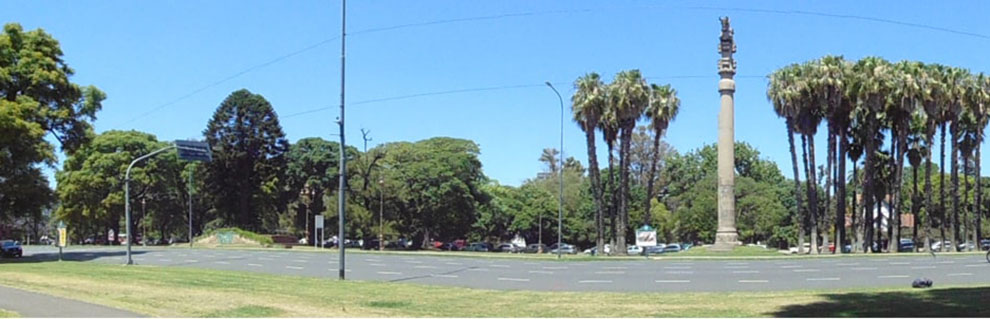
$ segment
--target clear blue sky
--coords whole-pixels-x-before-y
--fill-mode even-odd
[[[359,128],[370,129],[372,138],[368,148],[382,142],[448,136],[471,139],[480,145],[485,174],[505,184],[516,185],[540,171],[540,150],[558,145],[559,109],[557,98],[542,82],[555,82],[566,100],[574,92],[570,82],[588,72],[599,72],[608,81],[619,70],[638,68],[654,83],[672,83],[682,98],[681,112],[667,133],[667,141],[682,152],[716,141],[718,98],[716,73],[718,16],[729,15],[736,33],[738,70],[736,101],[736,140],[752,143],[790,176],[790,161],[783,124],[765,99],[766,75],[778,67],[831,54],[845,55],[849,60],[875,54],[891,60],[910,59],[966,67],[975,72],[989,71],[990,29],[984,23],[990,4],[984,1],[922,2],[884,1],[776,2],[745,2],[395,1],[350,1],[348,12],[347,71],[347,143],[362,148]],[[290,141],[316,136],[337,141],[335,119],[339,102],[339,40],[328,42],[258,69],[253,67],[333,38],[340,34],[340,1],[6,1],[0,3],[3,22],[19,22],[27,29],[43,28],[60,40],[66,61],[77,71],[72,82],[96,85],[109,95],[95,123],[96,130],[135,129],[152,133],[162,140],[199,138],[216,107],[231,92],[244,87],[265,97],[273,104]],[[584,137],[568,116],[565,126],[565,154],[587,162]],[[423,93],[506,86],[524,87],[429,96],[365,103],[358,102]],[[847,15],[893,20],[978,34],[970,35],[873,20],[836,17]],[[362,32],[386,27],[452,20],[458,21]],[[824,163],[824,135],[820,133],[817,159]],[[245,74],[202,90],[195,91],[249,69]],[[327,110],[294,116],[289,115],[323,107]],[[137,121],[132,119],[165,105]]]

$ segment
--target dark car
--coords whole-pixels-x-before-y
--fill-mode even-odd
[[[898,252],[913,252],[915,249],[915,244],[912,239],[901,239],[898,246]]]
[[[662,254],[664,251],[665,247],[663,246],[645,246],[643,250],[643,254],[648,256],[649,255],[655,255]]]
[[[990,250],[990,239],[983,239],[985,240],[981,240],[980,243],[981,250]]]
[[[495,247],[494,251],[499,252],[516,253],[521,252],[524,250],[523,248],[510,243],[502,243]]]
[[[487,243],[479,242],[475,242],[467,246],[464,250],[467,251],[486,252],[491,251],[491,246]]]
[[[524,252],[527,253],[544,253],[549,252],[546,245],[544,244],[530,244],[525,248]]]
[[[559,249],[559,254],[576,254],[578,249],[572,245],[564,243],[558,244],[556,243],[547,248],[551,249],[549,252],[553,254],[557,254]]]
[[[458,251],[462,249],[454,242],[450,242],[448,243],[444,243],[440,248],[440,249],[450,251]]]
[[[11,240],[4,240],[0,242],[0,249],[2,249],[2,257],[22,257],[23,252],[21,247],[19,243],[15,241]]]

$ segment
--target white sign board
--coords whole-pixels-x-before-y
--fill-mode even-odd
[[[657,246],[657,240],[656,231],[652,229],[646,230],[640,229],[636,231],[636,245],[642,247]]]
[[[314,225],[315,223],[315,228],[318,229],[324,228],[324,219],[322,215],[315,215],[315,220]]]

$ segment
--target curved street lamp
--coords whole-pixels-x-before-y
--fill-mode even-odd
[[[564,154],[563,143],[564,108],[563,98],[551,83],[548,81],[544,83],[552,89],[557,96],[560,102],[560,147],[559,170],[560,170],[559,177],[559,190],[558,213],[558,230],[557,253],[558,260],[561,258],[562,250],[562,213],[563,191],[563,179],[564,167],[563,158]]]

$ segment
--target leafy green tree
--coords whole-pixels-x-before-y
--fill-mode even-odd
[[[217,223],[227,226],[235,226],[255,231],[273,231],[278,225],[278,214],[285,210],[286,156],[289,146],[271,104],[261,96],[242,89],[231,93],[219,106],[204,132],[207,142],[213,149],[213,160],[205,165],[206,193],[210,195],[213,208],[218,219]]]
[[[0,222],[5,223],[17,215],[38,213],[51,203],[52,195],[45,179],[38,169],[37,164],[51,165],[55,164],[54,147],[43,139],[49,133],[60,142],[63,151],[72,154],[89,140],[92,134],[89,121],[95,120],[95,113],[100,110],[105,94],[93,86],[82,87],[68,80],[75,72],[62,60],[63,53],[57,40],[41,29],[25,32],[18,23],[7,23],[0,34],[0,109]]]
[[[286,180],[289,189],[287,193],[294,203],[297,209],[301,209],[303,213],[296,213],[292,222],[293,228],[300,227],[305,228],[303,232],[310,235],[310,243],[314,238],[315,231],[311,217],[326,211],[336,216],[336,205],[331,205],[330,209],[326,207],[324,199],[325,195],[337,192],[339,171],[339,158],[340,150],[339,143],[327,141],[321,138],[312,137],[301,139],[295,143],[290,145],[289,150],[286,154],[287,165],[286,170]],[[358,155],[357,149],[348,146],[348,159],[355,159]]]

